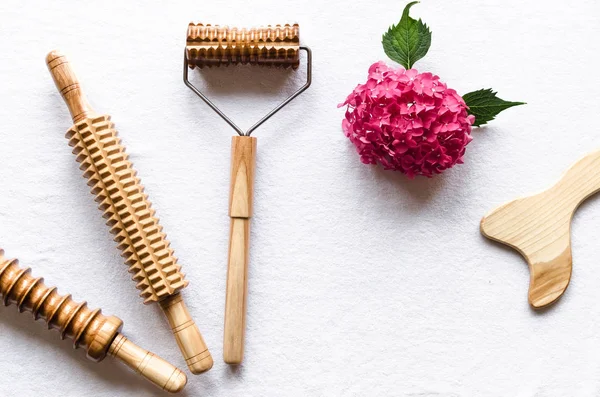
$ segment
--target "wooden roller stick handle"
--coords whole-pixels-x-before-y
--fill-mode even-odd
[[[107,354],[117,358],[136,372],[163,390],[173,393],[179,392],[185,387],[187,379],[184,373],[166,361],[130,341],[120,333],[123,321],[114,316],[104,316],[100,309],[92,310],[88,308],[86,302],[80,303],[74,302],[69,295],[61,296],[55,287],[50,288],[44,285],[43,278],[33,278],[30,269],[20,267],[17,260],[6,260],[3,256],[3,252],[0,248],[0,297],[5,306],[15,304],[20,312],[26,311],[31,312],[36,320],[40,318],[45,320],[49,329],[58,329],[62,339],[68,338],[72,340],[75,348],[84,348],[89,359],[97,362],[103,360]]]
[[[188,379],[184,373],[165,360],[129,341],[126,337],[121,334],[117,334],[110,346],[108,352],[110,356],[118,358],[126,365],[137,373],[143,376],[162,389],[171,393],[176,393],[184,389]]]
[[[70,111],[74,124],[67,134],[82,169],[111,230],[126,262],[146,303],[159,302],[169,322],[179,347],[192,374],[199,374],[210,369],[213,364],[211,355],[196,324],[192,319],[179,291],[187,285],[173,252],[148,200],[119,139],[109,116],[99,115],[92,109],[84,95],[76,75],[66,57],[58,51],[51,51],[46,58],[47,65],[57,87]]]
[[[47,55],[46,62],[54,80],[56,85],[68,108],[75,124],[81,120],[88,117],[92,117],[95,113],[84,95],[77,77],[74,72],[68,60],[63,54],[58,51],[52,51]]]
[[[226,296],[223,355],[225,362],[229,364],[239,364],[243,361],[244,347],[245,323],[247,300],[247,290],[249,247],[250,219],[252,215],[253,199],[253,190],[257,141],[255,137],[241,136],[233,136],[232,141],[231,174],[229,211],[230,217],[230,233]]]
[[[192,318],[182,297],[181,294],[177,293],[162,300],[159,303],[167,318],[174,335],[188,367],[192,373],[197,374],[204,372],[210,369],[213,364],[213,360],[209,350],[197,326]]]

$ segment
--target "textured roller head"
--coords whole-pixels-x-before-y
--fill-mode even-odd
[[[166,237],[144,190],[129,158],[108,115],[104,115],[91,118],[86,118],[77,123],[67,132],[67,136],[82,170],[105,218],[124,259],[146,303],[159,301],[177,293],[188,284]]]
[[[198,67],[227,65],[240,63],[245,64],[280,67],[297,69],[299,65],[299,24],[289,25],[277,25],[257,28],[243,29],[189,23],[186,45],[186,54],[190,68]]]

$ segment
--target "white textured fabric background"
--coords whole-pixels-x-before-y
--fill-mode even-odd
[[[596,1],[424,1],[411,11],[431,26],[434,41],[429,54],[417,67],[435,73],[460,93],[491,86],[505,99],[527,101],[528,105],[506,111],[490,126],[475,131],[463,164],[433,179],[407,180],[404,176],[362,164],[341,131],[342,109],[335,108],[358,82],[364,82],[369,64],[386,57],[380,45],[381,34],[400,17],[403,1],[174,1],[32,2],[4,0],[0,3],[0,246],[62,292],[123,318],[127,337],[186,369],[161,311],[155,306],[143,306],[63,136],[72,122],[43,62],[48,51],[60,47],[70,58],[95,109],[112,115],[190,283],[183,295],[214,356],[216,366],[207,374],[190,377],[184,396],[596,396],[600,394],[600,203],[593,197],[578,210],[572,227],[574,271],[571,285],[559,303],[539,314],[527,305],[528,268],[519,254],[483,239],[477,228],[481,216],[504,201],[547,187],[576,159],[600,145],[598,122],[600,4]],[[221,361],[228,227],[227,209],[231,129],[181,83],[181,74],[185,32],[190,20],[243,26],[299,21],[302,41],[314,50],[314,86],[256,132],[259,142],[249,288],[246,357],[243,365],[235,371]],[[164,395],[111,358],[96,365],[29,316],[0,307],[0,396],[133,396]],[[241,67],[194,73],[194,79],[240,124],[247,127],[302,82],[304,74]]]

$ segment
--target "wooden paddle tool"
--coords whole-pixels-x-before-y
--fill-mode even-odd
[[[572,268],[570,229],[571,219],[578,206],[586,199],[600,190],[600,150],[582,158],[569,168],[555,185],[540,193],[509,202],[494,210],[481,220],[481,231],[484,236],[512,247],[523,255],[529,265],[530,271],[529,302],[533,308],[539,309],[551,304],[560,298],[569,284]]]

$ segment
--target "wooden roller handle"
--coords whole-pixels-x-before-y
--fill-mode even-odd
[[[212,368],[213,364],[213,359],[203,338],[197,326],[191,316],[179,292],[161,301],[160,304],[168,320],[174,335],[188,367],[193,374],[200,374]]]
[[[230,199],[229,212],[231,217],[228,268],[227,276],[223,355],[225,363],[232,364],[240,364],[243,360],[248,273],[250,219],[252,215],[256,148],[257,144],[256,138],[245,136],[233,136],[232,143]]]
[[[110,346],[108,353],[112,356],[117,358],[137,373],[144,377],[162,389],[171,393],[176,393],[182,390],[185,386],[187,382],[187,377],[183,372],[168,362],[152,353],[136,345],[121,334],[118,334]]]
[[[49,53],[46,58],[46,63],[58,90],[61,94],[69,110],[75,124],[79,121],[94,114],[93,110],[82,91],[80,84],[67,58],[59,51],[56,50]]]

